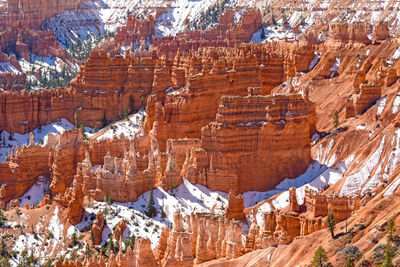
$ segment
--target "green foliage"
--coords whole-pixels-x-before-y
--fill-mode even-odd
[[[63,67],[61,71],[61,72],[51,69],[41,69],[40,72],[40,77],[36,80],[31,81],[27,83],[25,90],[30,91],[33,87],[54,88],[65,87],[69,87],[70,85],[70,81],[77,75],[77,71],[69,66],[68,70],[67,67]]]
[[[124,112],[124,118],[125,120],[129,120],[129,116],[128,109],[129,108],[125,107]]]
[[[172,182],[170,185],[170,194],[174,196],[174,194],[173,190],[175,189],[175,186]]]
[[[88,244],[87,243],[85,249],[84,254],[87,259],[88,259],[92,256],[93,252],[90,248]]]
[[[72,235],[70,244],[69,245],[70,249],[71,248],[75,246],[79,243],[78,240],[76,232],[75,231]]]
[[[325,266],[328,261],[328,257],[324,249],[320,246],[319,246],[315,252],[312,262],[312,266],[315,267],[320,267]]]
[[[38,259],[34,257],[32,251],[28,257],[28,251],[23,251],[20,258],[19,263],[17,266],[20,267],[34,267],[38,263]]]
[[[335,236],[334,233],[334,229],[336,221],[333,215],[333,213],[334,212],[330,211],[327,216],[326,218],[326,222],[329,230],[331,233],[332,238],[336,237]]]
[[[395,256],[395,251],[392,246],[392,242],[393,234],[395,228],[395,224],[393,220],[391,218],[388,222],[387,229],[386,227],[387,241],[385,246],[384,257],[384,258],[382,262],[379,266],[382,267],[392,267],[394,266],[392,262],[392,261]]]
[[[392,267],[394,266],[392,262],[393,259],[395,255],[395,253],[392,248],[391,241],[388,237],[388,239],[385,248],[384,260],[383,261],[379,266],[382,267]]]
[[[7,219],[7,218],[4,213],[2,209],[0,209],[0,227],[4,227],[5,223],[6,225]]]
[[[67,55],[69,58],[73,58],[77,60],[83,61],[89,58],[90,55],[94,47],[98,44],[103,40],[101,36],[97,35],[98,36],[92,36],[82,41],[82,40],[78,39],[75,43],[71,43],[67,51]],[[104,33],[106,39],[106,37],[111,37],[112,35],[111,33],[107,32]]]
[[[75,122],[75,126],[76,128],[80,128],[79,112],[79,110],[75,110],[74,117]]]
[[[266,37],[264,27],[262,27],[261,30],[260,38],[263,39],[267,38]]]
[[[84,140],[88,139],[84,129],[84,125],[82,124],[80,124],[80,129],[82,136],[82,137]]]
[[[334,128],[337,128],[339,124],[339,114],[337,110],[336,110],[333,115],[333,120]]]
[[[103,124],[103,128],[107,126],[108,122],[106,114],[106,111],[104,111],[102,122]]]
[[[199,17],[193,20],[188,23],[188,29],[192,31],[193,30],[205,30],[219,23],[219,13],[225,11],[226,7],[230,2],[230,0],[223,0],[220,2],[218,2],[212,5],[206,10],[201,12]]]
[[[338,254],[342,255],[346,258],[349,259],[353,260],[352,261],[361,259],[362,255],[362,254],[358,248],[357,246],[351,245],[349,246],[345,246],[339,249]]]
[[[106,201],[108,205],[110,205],[114,202],[113,201],[111,194],[110,195],[107,191],[106,196]]]
[[[1,240],[0,247],[0,256],[3,258],[8,258],[6,257],[10,258],[11,254],[10,256],[9,250],[7,246],[6,239],[7,238],[3,236]]]
[[[124,243],[125,245],[125,249],[128,249],[126,248],[131,247],[132,251],[134,249],[135,243],[135,239],[136,239],[135,235],[129,235],[131,236],[126,236],[125,239]]]
[[[110,238],[107,243],[107,251],[110,256],[111,252],[116,253],[118,253],[119,250],[117,246],[115,246],[112,238]]]
[[[55,265],[53,264],[55,260],[56,259],[51,259],[47,261],[46,262],[43,266],[44,267],[51,267]]]
[[[154,188],[151,188],[150,193],[150,195],[148,201],[147,207],[145,212],[147,216],[152,218],[153,217],[156,215],[156,210],[154,206],[153,189]]]
[[[273,14],[272,15],[271,21],[272,25],[277,25],[276,19],[275,18]]]
[[[12,266],[10,262],[10,257],[8,256],[4,257],[0,257],[0,266],[3,267],[10,267]]]
[[[299,20],[300,20],[299,24],[302,26],[304,26],[306,24],[305,19],[303,16],[300,16]]]
[[[392,240],[393,234],[395,228],[395,224],[393,220],[391,218],[388,222],[388,224],[386,230],[387,238],[390,240]]]
[[[286,15],[287,14],[283,14],[282,20],[283,22],[283,24],[287,24],[288,23],[288,19]]]
[[[21,209],[19,207],[15,207],[14,209],[17,215],[20,216],[22,215]]]
[[[105,217],[109,214],[109,210],[107,206],[102,212],[103,216]]]
[[[90,234],[90,238],[92,242],[93,247],[95,244],[95,237],[93,232],[91,229]]]

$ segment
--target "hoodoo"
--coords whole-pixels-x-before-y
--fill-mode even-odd
[[[339,3],[332,1],[215,1],[156,1],[0,0],[0,266],[112,267],[229,266],[397,266],[400,261],[398,234],[400,141],[399,45],[400,19],[397,1],[356,1]]]

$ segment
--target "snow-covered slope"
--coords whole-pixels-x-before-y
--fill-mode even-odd
[[[25,144],[29,144],[29,137],[30,133],[21,134],[17,133],[9,133],[4,130],[0,132],[0,162],[4,161],[6,156],[10,154],[12,147],[20,147]],[[46,137],[49,132],[56,133],[61,133],[67,130],[76,128],[67,119],[61,118],[50,124],[38,127],[32,131],[34,134],[34,143],[45,144],[47,139]],[[19,122],[23,124],[28,122]]]
[[[93,136],[98,140],[111,139],[115,137],[119,137],[123,133],[125,137],[130,138],[137,132],[138,132],[144,120],[146,113],[143,108],[136,113],[123,120],[115,122],[101,130]]]

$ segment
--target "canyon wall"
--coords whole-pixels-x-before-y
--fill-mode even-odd
[[[9,162],[0,163],[1,176],[0,181],[2,185],[0,191],[0,204],[4,207],[12,199],[19,198],[35,183],[38,176],[49,177],[51,181],[50,187],[54,196],[58,195],[63,196],[73,180],[77,170],[78,163],[85,159],[85,151],[88,151],[93,163],[96,164],[102,163],[107,153],[115,156],[122,156],[124,151],[129,148],[129,140],[123,137],[122,138],[99,141],[89,141],[83,140],[80,130],[65,131],[62,135],[54,135],[50,134],[46,145],[41,145],[33,143],[33,136],[31,133],[31,143],[20,148],[13,149],[10,158]]]
[[[174,215],[174,225],[171,231],[164,227],[156,253],[157,254],[162,266],[193,266],[193,263],[199,263],[213,259],[224,258],[230,259],[239,257],[242,253],[241,227],[238,222],[224,219],[211,214],[203,213],[197,213],[186,216],[186,229],[185,229],[182,215],[178,213]]]
[[[159,142],[161,151],[165,151],[165,144],[168,139],[176,139],[186,137],[198,139],[201,135],[200,129],[215,119],[217,111],[219,100],[222,95],[237,95],[244,96],[248,94],[248,87],[262,87],[262,94],[269,94],[272,88],[286,80],[289,76],[294,76],[296,72],[308,70],[308,65],[314,57],[312,49],[304,49],[305,46],[311,48],[306,44],[297,43],[288,45],[281,43],[259,45],[253,44],[244,44],[232,49],[222,48],[215,48],[201,49],[191,57],[183,64],[181,69],[185,69],[186,86],[176,91],[171,92],[166,95],[165,100],[154,97],[148,99],[147,107],[148,113],[145,123],[145,130],[148,131],[152,128],[151,132]],[[201,108],[203,112],[196,112]],[[287,60],[289,55],[292,60]],[[202,108],[207,105],[207,109]],[[299,55],[308,55],[303,57]]]
[[[252,225],[246,237],[245,251],[248,252],[256,249],[265,248],[279,244],[289,244],[295,237],[307,235],[322,229],[327,228],[325,218],[331,211],[337,223],[342,221],[350,217],[353,211],[358,210],[360,206],[360,198],[357,196],[339,196],[335,194],[324,195],[309,189],[305,189],[304,205],[297,204],[296,191],[295,187],[289,190],[290,196],[290,207],[277,211],[276,210],[262,214],[263,222],[253,221]]]
[[[201,147],[196,149],[192,149],[187,158],[182,174],[191,182],[205,185],[212,190],[218,190],[225,191],[230,188],[233,192],[260,191],[270,190],[284,178],[290,178],[295,177],[304,172],[311,161],[310,150],[310,135],[315,127],[315,106],[297,94],[290,95],[260,96],[237,97],[223,96],[221,99],[215,121],[202,128]]]
[[[23,195],[35,182],[38,176],[50,177],[50,173],[48,164],[49,156],[49,149],[40,145],[34,144],[31,140],[31,144],[26,145],[21,148],[12,149],[9,162],[4,162],[0,163],[0,182],[1,186],[0,191],[0,205],[3,210],[11,199],[15,199]]]
[[[304,71],[304,66],[313,59],[313,50],[308,51],[307,56],[300,61],[300,55],[304,55],[303,44],[296,43],[288,45],[281,44],[245,45],[230,49],[205,48],[198,51],[198,55],[180,56],[171,61],[153,54],[147,57],[134,56],[128,52],[125,57],[117,56],[111,58],[100,50],[94,51],[68,89],[44,90],[27,93],[0,92],[0,129],[10,132],[26,133],[41,125],[47,124],[58,118],[65,118],[72,122],[78,120],[82,125],[101,128],[108,122],[117,118],[127,112],[132,112],[146,105],[146,97],[150,94],[155,94],[148,104],[148,116],[145,129],[151,129],[154,121],[158,123],[153,132],[160,144],[161,150],[165,152],[165,145],[168,138],[193,137],[200,137],[200,128],[213,120],[216,114],[219,97],[225,94],[246,95],[248,87],[264,87],[264,93],[268,93],[272,87],[287,79],[297,71]],[[277,69],[273,74],[266,70],[260,71],[263,65],[268,65],[273,58],[284,58],[288,52],[294,60],[295,68],[292,67],[293,60],[278,60]],[[193,113],[193,104],[200,106],[206,103],[210,108],[201,113],[197,112]],[[190,125],[184,122],[196,118],[196,124]],[[160,102],[162,109],[158,108],[155,115],[156,102]],[[177,127],[170,128],[170,122],[174,122]],[[180,89],[172,92],[169,88]],[[169,136],[165,136],[168,131]]]
[[[62,0],[58,1],[44,0],[35,1],[37,0],[6,0],[0,8],[0,24],[3,28],[12,27],[15,23],[19,23],[27,27],[34,29],[39,28],[42,23],[45,19],[49,18],[55,14],[62,13],[67,10],[72,11],[77,11],[79,5],[81,1],[79,0]]]

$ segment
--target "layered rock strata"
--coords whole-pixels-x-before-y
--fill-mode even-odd
[[[360,198],[357,196],[339,196],[335,194],[324,195],[309,189],[306,189],[304,200],[304,204],[300,205],[297,203],[296,192],[294,188],[290,190],[290,204],[289,208],[278,211],[271,211],[262,215],[263,221],[258,222],[261,226],[254,221],[246,237],[245,251],[251,251],[255,249],[265,248],[279,244],[289,244],[295,237],[307,235],[327,227],[325,217],[331,211],[337,223],[350,217],[353,211],[358,210],[360,203]]]
[[[291,94],[287,95],[235,97],[225,96],[221,98],[215,121],[202,128],[201,148],[192,150],[185,163],[183,174],[190,182],[202,184],[213,190],[219,190],[223,191],[228,188],[237,192],[243,192],[255,190],[264,191],[271,189],[285,177],[295,177],[304,172],[311,161],[310,150],[310,134],[315,127],[315,109],[312,103],[305,100],[299,95]]]
[[[237,222],[219,218],[211,214],[197,213],[186,217],[186,229],[184,228],[183,219],[181,214],[174,214],[174,226],[169,233],[167,229],[163,229],[164,234],[156,253],[160,256],[162,266],[193,266],[193,263],[199,263],[213,259],[224,258],[230,259],[239,257],[242,253],[241,228]]]
[[[43,21],[48,18],[56,14],[61,13],[67,10],[76,11],[81,0],[66,0],[56,1],[42,0],[38,1],[26,0],[7,0],[4,5],[0,6],[0,25],[4,28],[10,27],[14,25],[14,23],[18,22],[27,27],[32,28],[39,28]]]

